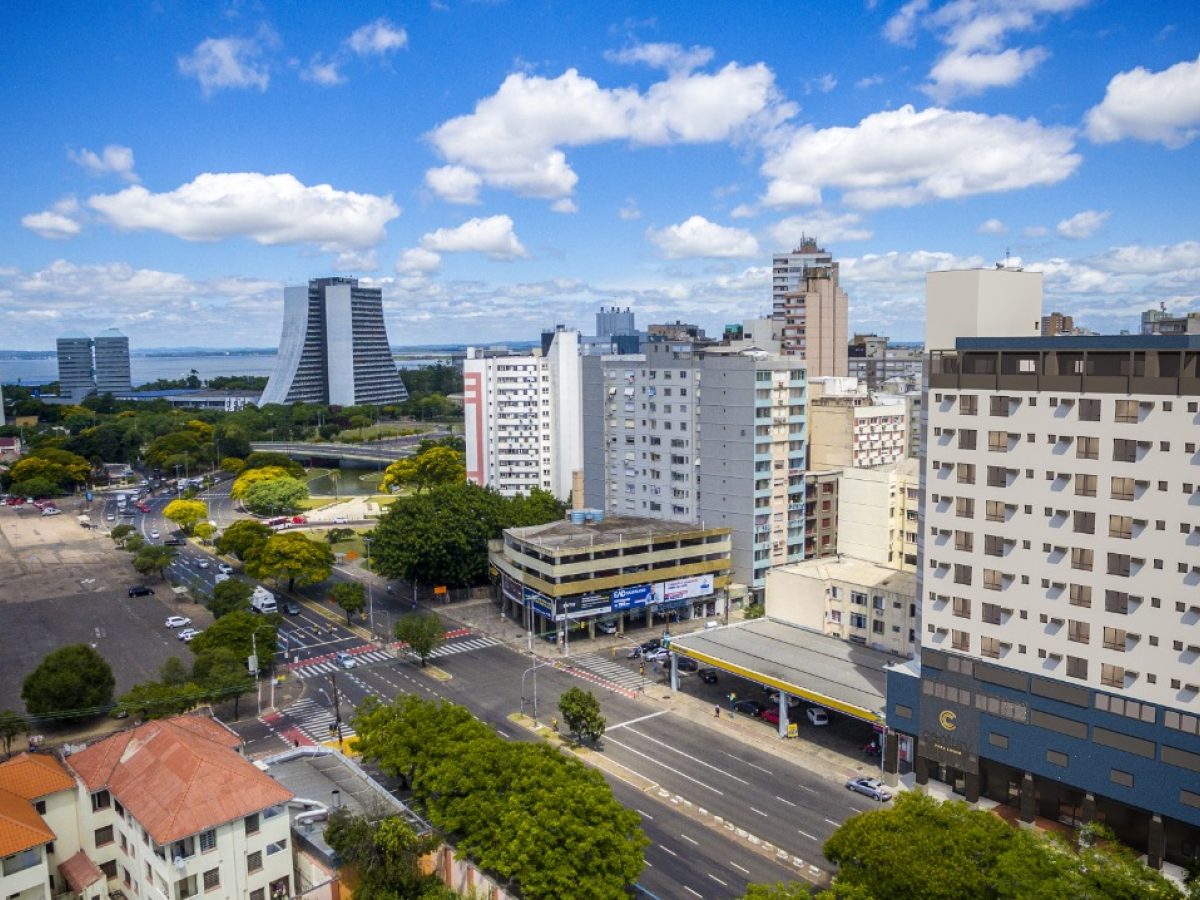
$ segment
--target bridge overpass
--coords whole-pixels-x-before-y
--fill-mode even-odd
[[[397,441],[375,442],[360,445],[336,443],[270,442],[250,442],[253,451],[282,453],[293,459],[308,462],[319,461],[345,463],[366,463],[385,467],[395,461],[412,454],[419,439],[410,443],[401,444]]]

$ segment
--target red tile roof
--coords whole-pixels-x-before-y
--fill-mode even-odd
[[[217,723],[199,717],[187,716],[150,722],[108,738],[66,758],[67,763],[93,792],[105,787],[137,819],[157,843],[165,844],[290,800],[294,795],[231,749],[241,741]]]
[[[0,764],[0,789],[8,791],[30,801],[38,799],[63,790],[73,790],[76,786],[75,780],[63,765],[52,755],[23,753]]]
[[[67,882],[73,892],[77,894],[83,893],[86,889],[104,877],[102,872],[82,849],[74,855],[59,865],[59,871]]]
[[[10,856],[42,845],[55,840],[55,835],[38,814],[28,800],[14,793],[0,789],[0,857]]]

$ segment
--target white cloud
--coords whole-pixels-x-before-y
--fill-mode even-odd
[[[709,63],[714,55],[713,48],[698,46],[686,48],[674,43],[639,43],[616,51],[606,51],[604,55],[608,61],[626,65],[639,63],[674,73],[685,74]]]
[[[731,210],[730,214],[731,218],[737,219],[746,218],[751,218],[756,216],[761,212],[756,205],[743,203],[736,206]]]
[[[814,79],[805,82],[805,92],[808,93],[818,92],[823,93],[830,93],[837,85],[837,78],[831,73],[826,73]]]
[[[441,228],[422,237],[421,248],[438,253],[471,252],[483,253],[492,259],[506,261],[529,256],[513,231],[513,221],[508,215],[496,215],[485,218],[473,218],[455,228]]]
[[[334,264],[334,270],[340,272],[371,272],[379,268],[377,251],[373,248],[366,250],[345,250],[338,254]]]
[[[476,172],[461,166],[449,165],[427,170],[425,174],[425,182],[431,189],[446,201],[459,204],[477,204],[479,200],[479,192],[483,182],[482,177]]]
[[[80,211],[78,201],[72,195],[59,200],[48,210],[23,216],[21,220],[22,226],[44,238],[52,240],[62,240],[71,238],[79,234],[82,228],[79,218]]]
[[[573,214],[579,211],[579,207],[571,197],[564,197],[555,201],[551,206],[552,211],[564,214]]]
[[[798,246],[802,235],[812,236],[825,244],[867,240],[873,237],[873,231],[860,226],[861,216],[851,213],[835,214],[822,210],[816,210],[805,214],[786,218],[771,227],[769,233],[771,238],[777,247],[791,247]]]
[[[415,247],[404,250],[396,262],[396,272],[407,274],[429,274],[440,268],[441,258],[439,254],[420,247]]]
[[[142,186],[132,186],[114,194],[92,196],[87,205],[101,214],[109,223],[122,230],[156,230],[190,241],[214,241],[232,237],[245,237],[263,245],[310,243],[327,250],[361,249],[380,243],[386,235],[385,225],[401,213],[391,197],[337,190],[327,184],[306,186],[290,174],[230,173],[206,173],[170,192],[152,193]]]
[[[178,66],[181,73],[196,78],[207,97],[218,90],[236,88],[255,88],[265,92],[269,83],[269,68],[262,59],[265,44],[271,43],[271,37],[264,33],[263,37],[252,39],[231,37],[225,38],[209,38],[203,41],[189,54],[178,58]]]
[[[913,0],[900,8],[885,25],[884,35],[887,40],[902,45],[913,45],[918,28],[931,31],[947,49],[934,64],[924,89],[938,102],[945,103],[960,95],[978,93],[988,88],[1013,86],[1029,74],[1050,55],[1044,47],[1008,47],[1007,43],[1011,33],[1039,31],[1050,16],[1067,14],[1090,0],[949,0],[934,8],[928,0]]]
[[[338,58],[326,59],[320,54],[315,54],[308,65],[300,73],[302,78],[322,86],[335,86],[345,83],[347,80],[340,70],[341,62]]]
[[[853,127],[834,127],[818,130],[808,126],[796,130],[770,150],[761,170],[771,179],[762,202],[773,207],[820,204],[822,187],[842,187],[847,204],[864,208],[902,206],[1058,183],[1074,173],[1082,158],[1073,152],[1073,131],[1066,127],[1045,127],[1033,119],[1019,120],[1008,116],[930,108],[919,112],[907,104],[899,109],[872,114]]]
[[[758,242],[748,231],[716,224],[699,215],[693,215],[684,222],[658,230],[652,229],[647,230],[647,238],[657,246],[661,255],[669,259],[694,258],[732,258],[756,256],[759,252]]]
[[[69,158],[94,175],[116,174],[127,181],[136,182],[140,179],[134,171],[134,155],[131,148],[114,144],[104,147],[99,154],[85,148],[78,151],[68,150]]]
[[[1009,232],[1008,226],[1000,220],[996,218],[989,218],[976,228],[976,232],[979,234],[1000,236],[1005,235]]]
[[[1043,237],[1048,234],[1048,229],[1043,226],[1028,226],[1023,229],[1023,236],[1031,238],[1038,238]]]
[[[1091,237],[1111,216],[1110,211],[1085,210],[1067,219],[1061,220],[1056,227],[1057,234],[1062,237],[1073,239],[1083,239]]]
[[[348,39],[347,46],[355,53],[361,56],[376,55],[384,55],[406,47],[408,42],[408,37],[404,28],[392,24],[387,18],[383,17],[376,20],[355,30]]]
[[[638,206],[636,198],[632,197],[627,197],[618,211],[618,217],[624,221],[633,221],[641,218],[642,214]]]
[[[742,66],[732,63],[714,73],[677,74],[652,85],[644,93],[633,87],[606,89],[572,69],[553,79],[517,72],[509,75],[495,94],[477,102],[474,112],[446,121],[428,135],[436,150],[451,163],[478,173],[485,184],[533,197],[555,199],[570,195],[579,179],[560,148],[621,140],[644,145],[722,142],[776,123],[794,113],[794,106],[780,100],[771,70],[762,64]]]
[[[1143,275],[1168,272],[1193,271],[1200,279],[1200,241],[1185,241],[1172,245],[1147,246],[1135,245],[1114,247],[1090,259],[1089,263],[1105,271]]]
[[[1181,62],[1161,72],[1153,72],[1141,67],[1115,75],[1108,84],[1103,101],[1088,111],[1085,119],[1087,135],[1093,142],[1106,143],[1128,138],[1151,142],[1158,142],[1171,149],[1177,149],[1191,142],[1200,132],[1200,55],[1196,60]]]
[[[878,75],[873,75],[858,79],[855,83],[855,87],[859,89],[865,89],[880,84],[884,81],[883,77]]]

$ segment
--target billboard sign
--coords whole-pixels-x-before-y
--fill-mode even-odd
[[[612,611],[620,611],[635,608],[645,607],[652,597],[652,585],[646,584],[628,587],[615,589],[611,593]]]
[[[714,590],[714,578],[712,574],[703,575],[684,578],[658,583],[654,587],[655,602],[674,601],[702,597],[711,595]]]
[[[560,605],[561,611],[566,614],[577,613],[590,614],[610,612],[610,596],[606,593],[591,593],[591,594],[562,598]]]
[[[532,604],[533,607],[544,615],[549,616],[553,616],[555,611],[553,599],[530,587],[524,586],[523,593],[526,606]]]

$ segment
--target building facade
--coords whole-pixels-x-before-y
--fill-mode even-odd
[[[908,418],[903,399],[892,396],[860,394],[819,394],[815,391],[809,405],[809,467],[816,470],[887,465],[904,458],[908,450]]]
[[[101,333],[94,339],[94,355],[96,392],[101,395],[108,394],[114,395],[132,390],[129,345],[129,338],[113,327]]]
[[[1174,334],[1200,334],[1200,312],[1191,312],[1177,316],[1170,315],[1163,310],[1148,310],[1141,315],[1141,333],[1145,335],[1161,334],[1165,335]]]
[[[56,342],[59,385],[59,395],[76,404],[88,396],[96,393],[92,348],[92,339],[80,332],[70,332],[59,337]]]
[[[400,403],[408,396],[395,364],[386,333],[381,289],[360,287],[356,278],[335,277],[312,279],[307,286],[286,286],[284,318],[277,360],[262,397],[262,404],[290,404],[300,402],[342,406]]]
[[[493,488],[505,495],[527,494],[534,488],[546,490],[565,502],[571,492],[574,472],[582,466],[582,416],[579,332],[560,328],[552,333],[545,353],[525,356],[491,355],[470,347],[463,365],[466,465],[468,481]]]
[[[805,476],[805,546],[803,559],[823,558],[838,555],[838,536],[839,494],[841,470],[832,469],[824,471],[806,471]]]
[[[920,385],[924,362],[924,353],[920,348],[890,346],[888,337],[855,334],[848,347],[848,375],[860,381],[871,391],[879,390],[884,383],[898,379],[911,389]]]
[[[1074,333],[1075,328],[1072,316],[1057,312],[1053,312],[1048,315],[1042,317],[1040,333],[1042,337],[1070,334]]]
[[[840,471],[838,495],[837,546],[839,554],[911,573],[916,571],[918,550],[919,512],[919,463],[916,459],[906,458],[896,463],[870,468],[847,468]]]
[[[1146,852],[1151,865],[1192,858],[1200,849],[1200,463],[1196,422],[1200,413],[1200,336],[963,338],[954,349],[932,354],[928,391],[919,592],[924,630],[919,665],[888,675],[888,723],[915,746],[916,781],[938,778],[972,800],[984,796],[1018,806],[1023,820],[1041,816],[1074,825],[1101,819],[1125,842]]]
[[[789,253],[774,254],[772,262],[772,319],[777,322],[783,355],[804,358],[809,377],[847,375],[848,299],[839,282],[839,264],[811,238],[802,238],[801,244]]]

